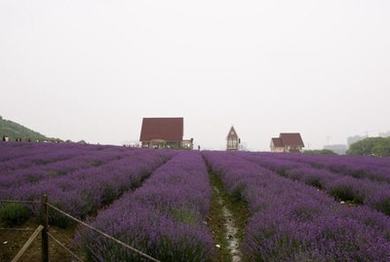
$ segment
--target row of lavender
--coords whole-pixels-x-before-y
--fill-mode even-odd
[[[50,161],[35,163],[30,163],[27,167],[24,161],[17,161],[14,166],[12,166],[7,170],[2,169],[0,172],[0,190],[4,188],[10,189],[19,187],[25,184],[32,184],[37,183],[42,180],[65,175],[68,173],[91,167],[95,167],[106,164],[108,162],[119,159],[127,155],[132,152],[127,151],[123,152],[117,149],[109,148],[102,150],[95,148],[70,147],[65,150],[69,152],[66,158],[55,158],[59,154],[54,150],[45,154],[40,154],[39,158],[50,160]],[[17,168],[19,166],[19,162],[22,162],[21,167]],[[36,155],[34,159],[38,158]]]
[[[24,157],[30,155],[36,154],[40,152],[45,151],[52,150],[51,144],[42,144],[38,147],[37,148],[35,144],[29,143],[0,143],[0,163],[9,160]]]
[[[34,184],[42,180],[60,176],[76,170],[100,165],[119,157],[120,153],[118,150],[114,150],[93,146],[82,146],[75,144],[54,144],[50,145],[44,144],[29,144],[8,143],[4,144],[0,144],[0,154],[5,155],[10,151],[15,156],[16,152],[19,152],[20,158],[17,157],[0,162],[0,194],[2,198],[8,198],[7,194],[12,196],[15,189],[25,184]]]
[[[353,203],[366,205],[389,216],[390,214],[390,185],[386,183],[371,180],[365,177],[357,178],[344,173],[334,172],[321,168],[316,168],[304,161],[299,161],[285,160],[286,156],[279,157],[272,154],[240,153],[241,156],[258,164],[263,167],[267,168],[291,179],[303,182],[307,184],[324,190],[337,199],[343,201],[348,201]],[[299,159],[305,159],[306,155],[302,155]],[[294,159],[297,155],[293,155],[290,159]],[[317,163],[322,163],[319,158]]]
[[[28,168],[35,165],[42,165],[71,158],[77,156],[81,153],[86,152],[112,149],[116,150],[112,147],[106,147],[91,145],[65,144],[30,144],[8,143],[0,143],[0,175],[15,170],[23,168]]]
[[[37,200],[44,193],[48,194],[50,202],[73,215],[80,218],[84,218],[89,214],[96,211],[103,206],[111,202],[125,192],[139,186],[144,179],[150,175],[152,171],[169,159],[175,153],[162,151],[129,150],[118,147],[93,147],[92,151],[89,146],[85,147],[81,146],[68,145],[64,150],[69,152],[69,158],[65,160],[55,160],[21,168],[10,168],[11,172],[0,176],[0,199]],[[52,223],[62,226],[67,226],[68,220],[54,213],[49,216]],[[51,155],[54,151],[44,151],[39,154],[39,158],[45,159],[45,154]],[[36,144],[37,148],[42,144]]]
[[[205,222],[209,209],[211,197],[211,189],[209,184],[207,168],[200,154],[196,152],[181,152],[164,165],[157,169],[143,185],[135,191],[127,193],[105,210],[99,212],[92,225],[162,261],[211,261],[215,251],[212,236]],[[90,260],[97,261],[143,261],[139,256],[127,250],[121,248],[116,244],[89,231],[80,231],[79,240],[86,251]]]
[[[336,156],[320,155],[286,154],[281,154],[261,153],[261,155],[279,159],[292,160],[296,162],[300,162],[309,164],[315,167],[329,170],[333,172],[339,173],[358,178],[366,178],[375,181],[390,183],[390,158],[363,157],[357,156]]]
[[[216,152],[205,152],[204,155],[212,169],[219,175],[228,191],[233,194],[238,195],[248,204],[250,215],[243,244],[243,252],[249,261],[390,261],[390,221],[388,217],[364,206],[353,208],[349,208],[339,204],[322,192],[300,183],[296,183],[243,158],[235,154]]]

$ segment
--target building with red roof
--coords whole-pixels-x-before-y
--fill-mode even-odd
[[[172,148],[179,149],[181,148],[192,149],[193,139],[187,140],[183,140],[184,130],[184,118],[143,118],[140,139],[142,147],[149,148]]]
[[[271,143],[270,147],[272,152],[301,152],[304,146],[304,142],[303,141],[300,133],[280,133],[279,137],[273,138],[271,139]]]

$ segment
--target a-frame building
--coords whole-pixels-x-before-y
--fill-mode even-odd
[[[240,139],[237,134],[233,126],[232,126],[227,136],[227,151],[235,151],[239,150],[240,140]]]

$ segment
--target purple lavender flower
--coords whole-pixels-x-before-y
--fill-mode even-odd
[[[339,204],[325,193],[314,188],[278,175],[269,169],[263,168],[259,165],[244,159],[243,153],[204,152],[203,154],[213,170],[219,174],[227,190],[232,193],[238,190],[247,203],[251,215],[246,230],[243,246],[243,252],[249,261],[387,261],[390,257],[390,243],[388,238],[389,226],[389,217],[367,208],[350,208]]]
[[[210,204],[211,194],[207,169],[203,160],[198,152],[185,152],[177,155],[164,165],[157,169],[143,185],[134,192],[127,193],[105,210],[100,212],[94,221],[93,225],[145,252],[163,261],[203,261],[210,260],[214,254],[213,239],[207,227],[203,223],[206,218]],[[98,261],[142,261],[138,255],[120,248],[109,240],[98,237],[90,232],[80,231],[79,238],[90,259]]]

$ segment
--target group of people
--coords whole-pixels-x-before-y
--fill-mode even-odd
[[[2,136],[2,140],[0,141],[5,142],[10,142],[10,138],[7,136]],[[16,142],[21,142],[23,141],[22,138],[18,137],[20,138],[16,138],[15,141]],[[28,138],[24,141],[28,142],[32,142],[33,141],[29,138]]]

